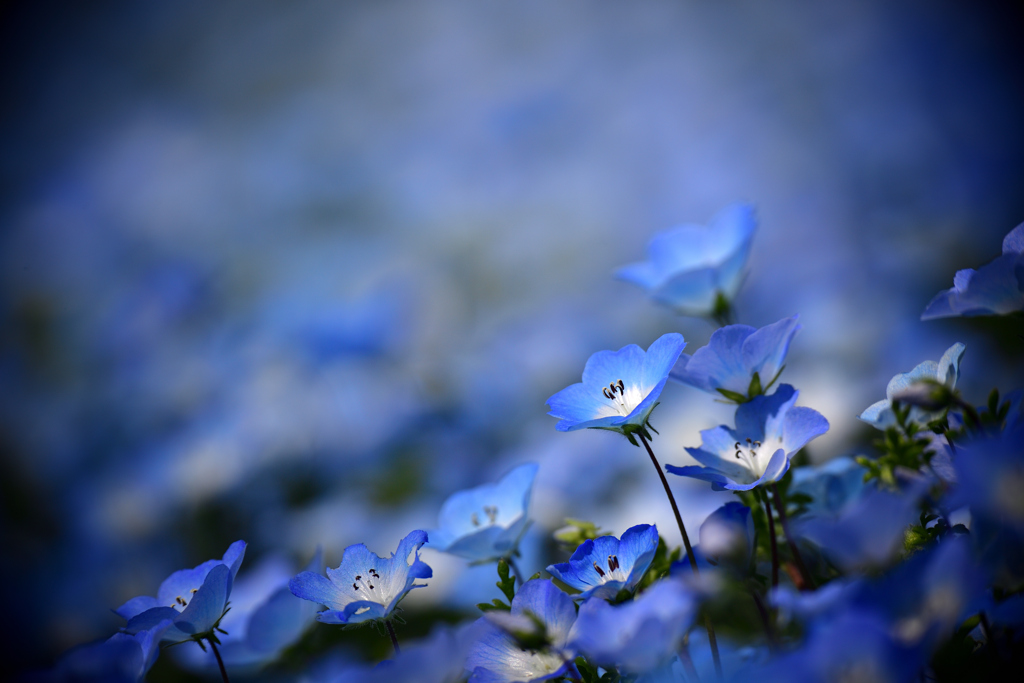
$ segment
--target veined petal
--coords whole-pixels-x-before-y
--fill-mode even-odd
[[[937,363],[937,371],[936,380],[951,388],[955,388],[960,375],[959,364],[965,353],[966,347],[963,343],[957,342],[948,348]]]
[[[556,647],[564,646],[572,626],[576,619],[576,609],[573,599],[555,586],[550,580],[535,579],[526,582],[515,596],[511,606],[513,614],[532,613],[544,622],[548,635]]]
[[[639,383],[643,387],[654,387],[660,384],[663,385],[669,373],[678,359],[686,344],[682,335],[677,333],[668,333],[660,337],[650,345],[643,359]]]
[[[623,567],[631,567],[626,585],[630,589],[635,587],[649,567],[655,555],[659,540],[658,529],[653,525],[637,525],[626,530],[622,535],[618,549],[618,559]]]
[[[783,448],[787,454],[792,454],[799,450],[811,440],[816,437],[826,433],[830,426],[826,418],[816,411],[807,407],[793,407],[788,410],[785,415],[783,431]]]
[[[799,317],[795,315],[758,329],[745,339],[742,346],[743,364],[759,374],[763,386],[773,379],[780,370],[787,355],[790,344],[794,336],[801,328],[797,321]]]
[[[233,581],[231,571],[227,565],[219,564],[210,570],[204,582],[189,602],[188,606],[181,613],[179,619],[175,622],[175,626],[184,632],[196,634],[209,632],[223,615],[226,608]]]
[[[230,568],[232,579],[236,576],[243,559],[247,545],[244,541],[240,540],[231,544],[223,556],[222,562]]]
[[[333,610],[341,610],[350,599],[350,595],[339,589],[339,585],[319,574],[309,571],[303,571],[289,581],[289,589],[296,597],[324,605]]]
[[[582,384],[589,389],[596,389],[595,398],[600,398],[602,388],[619,380],[634,377],[639,381],[638,372],[642,367],[645,354],[643,350],[635,344],[629,344],[616,351],[599,351],[590,356],[585,366],[582,377]]]
[[[169,608],[169,605],[162,605],[156,598],[149,596],[139,596],[129,600],[114,611],[124,619],[129,620],[138,615],[153,608],[164,606]]]

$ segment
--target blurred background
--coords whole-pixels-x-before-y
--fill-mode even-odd
[[[978,404],[993,386],[1010,390],[1022,378],[1018,331],[987,320],[918,321],[923,308],[960,268],[978,267],[998,254],[1002,236],[1024,219],[1024,86],[1020,4],[887,0],[859,2],[406,2],[38,2],[0,8],[3,91],[0,172],[0,594],[7,614],[0,648],[7,671],[46,666],[70,646],[109,636],[124,623],[109,609],[156,588],[169,572],[217,556],[236,538],[250,542],[240,577],[260,560],[280,553],[298,569],[320,544],[335,567],[345,546],[360,542],[386,556],[410,529],[434,527],[441,502],[454,491],[494,480],[520,461],[540,462],[522,565],[528,575],[563,557],[548,539],[566,516],[588,519],[617,534],[635,523],[656,522],[673,544],[671,512],[643,454],[610,432],[556,433],[544,399],[576,381],[590,353],[681,331],[695,352],[714,329],[704,320],[676,317],[609,275],[616,266],[642,259],[650,235],[681,222],[703,223],[724,205],[741,199],[757,205],[760,223],[738,309],[739,321],[759,326],[799,312],[801,323],[784,376],[833,426],[807,450],[814,461],[867,450],[874,433],[854,417],[883,394],[889,378],[966,341],[961,387]],[[497,596],[492,569],[426,551],[436,577],[404,603],[409,614],[472,615],[472,604]],[[680,465],[705,428],[730,420],[730,410],[691,388],[670,384],[654,417],[660,459]],[[672,484],[693,527],[725,499],[699,482],[677,478]]]

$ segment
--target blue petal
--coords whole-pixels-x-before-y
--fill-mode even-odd
[[[297,598],[288,588],[282,587],[276,591],[250,615],[246,636],[246,644],[251,651],[268,654],[274,654],[296,641],[300,637],[316,614],[315,603]]]
[[[166,620],[176,621],[181,614],[171,607],[161,607],[156,607],[141,613],[129,620],[125,627],[125,631],[130,634],[135,634],[155,628],[162,622]]]
[[[655,525],[637,525],[626,530],[622,535],[618,549],[618,557],[622,567],[630,567],[629,577],[625,587],[633,589],[643,576],[653,559],[659,542],[659,534]]]
[[[644,357],[640,377],[640,385],[644,388],[662,386],[686,345],[683,335],[676,333],[669,333],[660,337],[651,344]]]
[[[736,427],[736,432],[742,442],[746,437],[756,441],[764,441],[781,436],[783,424],[781,419],[797,399],[798,394],[793,387],[787,384],[781,384],[773,394],[757,396],[752,400],[738,406],[735,417]]]
[[[1024,223],[1021,223],[1008,233],[1004,238],[1002,245],[1002,254],[1019,254],[1024,252]]]
[[[640,286],[648,290],[655,288],[661,280],[661,274],[651,262],[638,262],[617,269],[614,273],[614,277],[621,280],[631,282]]]
[[[190,594],[192,589],[198,589],[202,584],[210,570],[216,566],[223,566],[222,560],[209,560],[192,569],[184,569],[176,571],[169,576],[160,586],[157,595],[157,599],[161,605],[169,605],[174,604],[177,597],[187,598]]]
[[[233,581],[231,570],[225,564],[219,564],[210,570],[204,582],[189,602],[187,607],[183,610],[175,624],[177,628],[187,633],[196,634],[210,632],[223,615],[226,608]]]
[[[562,428],[562,424],[572,425],[599,418],[607,412],[608,404],[602,395],[600,389],[596,390],[581,383],[576,383],[549,397],[546,402],[550,410],[548,414],[562,420],[557,427],[562,431],[567,431]]]
[[[231,544],[225,553],[222,560],[224,564],[228,566],[231,572],[232,580],[236,576],[243,559],[247,545],[244,541],[240,540]]]
[[[743,342],[742,353],[743,361],[751,377],[754,371],[758,372],[763,386],[774,379],[784,363],[792,339],[801,328],[797,321],[799,317],[795,315],[758,329]]]
[[[601,396],[601,388],[618,381],[620,379],[626,380],[639,376],[644,361],[645,353],[637,344],[630,344],[616,351],[599,351],[590,356],[585,366],[582,377],[582,384],[589,389],[596,389],[594,395],[598,400]]]
[[[359,623],[364,621],[386,617],[390,612],[387,606],[371,601],[358,601],[347,604],[343,611],[345,617],[348,623]]]
[[[165,606],[169,608],[169,605],[162,605],[156,598],[149,596],[139,596],[129,600],[114,611],[124,619],[129,620],[138,615],[148,610],[158,607]]]
[[[534,579],[526,582],[512,600],[512,613],[519,614],[529,611],[542,620],[546,627],[548,636],[556,647],[563,646],[576,619],[576,608],[573,599],[555,586],[552,581],[543,579]]]
[[[675,309],[681,314],[700,316],[713,310],[718,291],[717,282],[718,267],[705,267],[677,273],[666,279],[650,293],[655,301]]]
[[[949,387],[955,387],[960,375],[959,363],[962,359],[966,349],[963,343],[957,342],[948,348],[940,359],[937,364],[937,380]]]
[[[289,581],[289,589],[296,597],[324,605],[333,610],[340,610],[353,598],[348,593],[341,590],[339,584],[333,582],[321,575],[310,571],[303,571]]]
[[[707,346],[697,350],[689,360],[684,363],[677,363],[671,374],[671,378],[717,395],[716,388],[722,388],[746,395],[750,381],[750,373],[743,362],[742,343],[757,330],[747,325],[730,325],[718,329],[712,335]]]
[[[863,411],[858,418],[879,429],[884,429],[889,426],[895,424],[895,416],[892,410],[892,405],[890,400],[884,399],[873,404]]]
[[[830,426],[826,418],[816,411],[807,407],[793,407],[786,412],[783,429],[783,447],[787,454],[792,454],[799,450],[811,440],[827,432]]]
[[[670,465],[666,465],[666,470],[670,473],[686,477],[707,481],[715,485],[723,487],[731,481],[718,471],[703,467],[693,466],[685,466],[681,467]]]

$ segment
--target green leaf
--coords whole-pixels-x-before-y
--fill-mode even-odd
[[[498,610],[510,611],[510,606],[497,598],[492,600],[492,604],[484,603],[479,603],[475,606],[483,612]]]
[[[500,580],[495,585],[499,588],[509,601],[513,600],[515,593],[515,577],[510,575],[509,563],[503,558],[498,561],[497,570]]]
[[[744,403],[748,401],[748,397],[737,392],[721,388],[717,388],[716,391],[717,391],[726,398],[735,403],[740,404]]]
[[[575,659],[575,664],[581,676],[584,683],[599,683],[600,679],[597,668],[589,663],[583,656],[580,656]]]
[[[752,376],[748,389],[747,396],[751,399],[764,393],[763,390],[759,373],[755,371]]]

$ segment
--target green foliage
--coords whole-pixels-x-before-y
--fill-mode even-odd
[[[679,561],[682,553],[682,548],[678,547],[669,552],[668,547],[663,537],[659,537],[658,545],[653,559],[644,576],[639,583],[637,590],[639,592],[644,590],[658,580],[669,575],[672,564]]]
[[[759,373],[755,371],[752,376],[748,389],[747,396],[751,399],[764,393],[760,378]]]
[[[515,595],[515,577],[511,575],[509,565],[506,559],[502,558],[497,562],[497,571],[499,578],[495,585],[500,589],[510,603],[513,599]],[[490,604],[486,603],[478,603],[477,607],[484,612],[496,610],[501,610],[510,611],[510,604],[496,598]],[[540,573],[536,573],[532,578],[538,578]]]
[[[871,459],[861,455],[855,460],[867,470],[864,479],[866,483],[877,479],[880,486],[896,489],[895,472],[897,468],[904,467],[914,471],[919,470],[930,461],[931,455],[927,449],[929,441],[921,435],[921,428],[909,419],[911,408],[894,401],[892,407],[896,420],[896,425],[887,427],[882,438],[875,441],[874,445],[882,453],[877,459]],[[935,423],[946,421],[944,417]]]
[[[555,531],[553,536],[557,542],[561,545],[564,550],[571,553],[580,545],[587,540],[592,540],[604,535],[601,531],[600,527],[591,522],[569,518],[564,519],[566,526]]]
[[[604,675],[599,675],[598,668],[588,662],[584,657],[581,656],[576,658],[575,663],[576,667],[580,674],[583,683],[618,683],[622,680],[620,674],[614,669],[606,669]]]
[[[733,403],[740,404],[747,402],[749,399],[743,394],[722,388],[716,388],[717,391],[727,399]]]
[[[904,538],[904,547],[905,555],[908,556],[931,545],[940,539],[951,533],[958,534],[966,534],[970,531],[962,524],[950,526],[947,519],[926,510],[921,512],[918,524],[912,525],[907,528]]]

